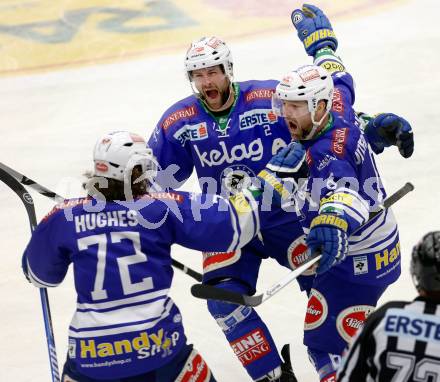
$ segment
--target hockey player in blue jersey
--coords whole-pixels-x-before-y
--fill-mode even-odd
[[[278,80],[233,82],[233,64],[230,50],[224,42],[213,36],[192,43],[185,59],[186,72],[194,94],[176,103],[163,114],[149,142],[163,170],[161,184],[175,186],[182,184],[195,169],[202,189],[227,195],[248,186],[252,180],[264,167],[271,157],[290,142],[291,137],[284,120],[273,113],[270,101]],[[290,234],[283,230],[271,229],[260,233],[263,240],[255,239],[239,251],[225,253],[209,252],[204,253],[204,281],[228,289],[250,294],[254,293],[260,263],[263,258],[273,257],[283,266],[294,268],[302,263],[306,246],[302,227],[289,216]],[[226,336],[233,350],[253,380],[269,381],[276,380],[291,381],[291,375],[282,375],[281,360],[275,347],[266,345],[273,343],[269,332],[255,310],[209,301],[208,308]],[[406,157],[411,155],[413,146],[411,128],[404,119],[390,114],[386,114],[371,119],[366,128],[367,138],[378,153],[391,143],[397,144],[402,155]],[[331,70],[341,67],[342,63],[329,49],[322,51],[325,47],[337,48],[337,42],[335,37],[329,33],[308,46],[308,52],[319,60],[318,64]],[[259,357],[254,357],[241,346],[241,339],[252,338],[255,328],[261,328],[265,341],[260,348],[268,349]],[[322,29],[332,29],[324,15],[304,16],[303,22],[312,21],[307,30],[311,34]],[[351,107],[347,108],[337,98],[334,104],[336,108],[350,112],[351,118],[356,119]],[[302,287],[307,288],[308,280],[303,280]]]
[[[307,234],[305,241],[310,253],[321,252],[322,256],[311,286],[307,289],[309,301],[305,321],[304,343],[322,382],[335,381],[338,361],[347,343],[368,315],[375,307],[380,296],[400,276],[400,246],[397,225],[391,210],[387,210],[367,223],[369,216],[382,202],[386,195],[374,161],[373,155],[361,130],[342,112],[332,109],[335,88],[344,105],[351,105],[354,94],[351,76],[345,72],[334,73],[333,78],[320,66],[308,65],[288,73],[277,86],[273,98],[273,107],[276,114],[285,119],[294,140],[285,156],[297,160],[288,162],[296,167],[307,166],[309,175],[297,194],[297,203],[304,217],[300,222]]]
[[[69,328],[69,350],[63,373],[63,382],[90,382],[94,381],[125,382],[144,381],[155,382],[215,382],[214,376],[200,354],[187,343],[179,310],[168,294],[173,276],[169,247],[174,243],[198,250],[234,251],[248,242],[259,229],[259,218],[246,202],[253,197],[233,197],[231,202],[216,195],[201,195],[179,192],[149,193],[150,182],[155,172],[155,161],[143,138],[127,132],[116,132],[102,136],[97,142],[94,151],[94,176],[87,184],[88,197],[68,200],[57,206],[43,219],[34,232],[23,256],[23,268],[29,280],[38,287],[55,287],[63,281],[70,264],[72,264],[77,298],[77,306]],[[204,207],[199,209],[203,199]]]

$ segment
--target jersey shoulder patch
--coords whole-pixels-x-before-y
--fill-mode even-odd
[[[272,80],[259,81],[257,80],[253,80],[251,81],[239,82],[240,91],[243,93],[243,98],[245,103],[247,103],[262,100],[271,100],[273,94],[278,83],[278,81]]]
[[[185,199],[185,195],[181,193],[173,192],[154,192],[156,193],[151,193],[146,195],[141,198],[144,199],[152,199],[166,201],[174,201],[178,203],[182,203]]]
[[[168,132],[170,128],[180,122],[180,123],[185,122],[185,120],[191,119],[197,116],[200,112],[197,98],[193,95],[192,95],[176,103],[169,108],[163,115],[158,125],[166,132]]]
[[[54,206],[52,210],[43,217],[42,222],[45,222],[50,218],[59,212],[67,209],[71,209],[78,206],[81,206],[88,203],[92,200],[90,197],[83,197],[85,198],[70,199],[66,199],[65,201]]]

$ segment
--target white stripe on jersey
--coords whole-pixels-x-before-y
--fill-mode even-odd
[[[26,258],[28,271],[29,280],[30,279],[32,284],[37,287],[40,288],[55,287],[59,285],[61,283],[57,283],[55,284],[46,282],[40,279],[33,273],[31,268],[27,259]]]
[[[232,226],[234,231],[232,240],[226,252],[230,252],[235,250],[238,246],[239,238],[239,234],[237,224],[237,219],[235,210],[231,207],[230,210],[230,217]]]
[[[250,192],[242,192],[242,196],[244,200],[243,209],[237,210],[232,204],[230,210],[231,220],[234,230],[234,237],[227,251],[228,252],[241,248],[251,240],[259,230],[259,223],[258,214],[255,213],[256,206],[254,206],[255,200]]]
[[[349,238],[349,255],[356,255],[382,251],[394,241],[398,235],[397,224],[394,215],[391,210],[387,210],[370,227],[359,236],[354,236]]]
[[[95,310],[99,310],[113,308],[123,305],[133,304],[139,302],[146,302],[150,300],[155,299],[159,297],[166,297],[171,289],[163,289],[157,291],[143,294],[132,297],[124,298],[119,300],[115,300],[106,302],[90,304],[91,303],[77,303],[77,310],[84,310],[88,309]]]
[[[103,336],[135,331],[140,331],[148,329],[154,326],[160,321],[168,316],[170,311],[174,304],[170,298],[162,298],[151,303],[143,304],[112,310],[108,312],[97,312],[93,311],[81,312],[75,312],[70,327],[77,330],[69,330],[69,336],[77,338],[82,338]],[[111,328],[99,329],[99,327],[115,326],[119,327]],[[132,324],[135,322],[142,322],[137,324]],[[151,321],[145,323],[146,319]],[[121,323],[126,323],[122,327]]]
[[[428,342],[425,351],[425,353],[427,356],[436,357],[438,358],[440,354],[439,350],[440,351],[438,343],[437,344],[433,342]],[[438,305],[436,309],[435,315],[438,317],[440,317],[440,305]]]

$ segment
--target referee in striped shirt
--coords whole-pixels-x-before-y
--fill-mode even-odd
[[[398,301],[389,302],[370,315],[345,356],[337,376],[337,382],[362,382],[366,381],[407,382],[407,381],[440,382],[440,231],[427,233],[418,244],[413,248],[410,269],[411,274],[419,295],[415,300],[410,302]]]

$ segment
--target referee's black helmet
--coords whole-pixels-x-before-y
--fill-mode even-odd
[[[422,290],[436,292],[440,292],[440,231],[435,231],[427,233],[420,242],[415,245],[413,249],[410,268],[410,272],[417,290]]]

